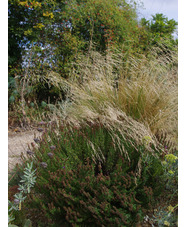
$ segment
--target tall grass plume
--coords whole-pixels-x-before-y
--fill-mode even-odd
[[[122,135],[126,135],[139,144],[146,135],[152,139],[152,143],[156,144],[155,134],[160,130],[166,132],[171,140],[177,141],[177,74],[174,66],[177,59],[174,52],[171,57],[167,58],[166,55],[163,57],[156,54],[154,49],[150,58],[140,54],[138,58],[130,57],[124,62],[125,57],[123,53],[119,52],[115,53],[110,52],[105,56],[93,51],[87,56],[82,56],[78,65],[76,62],[70,78],[78,78],[70,82],[72,97],[72,104],[68,112],[68,120],[76,123],[88,120],[93,121],[99,120],[109,128],[116,128],[120,130]]]

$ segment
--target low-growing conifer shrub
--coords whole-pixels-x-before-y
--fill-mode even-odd
[[[44,132],[38,147],[33,149],[33,154],[28,157],[30,162],[32,160],[37,171],[37,181],[34,187],[25,200],[24,205],[27,209],[27,218],[32,221],[33,226],[127,226],[132,226],[143,218],[146,212],[155,204],[155,200],[160,194],[164,185],[161,185],[161,177],[163,174],[163,169],[158,151],[154,148],[154,153],[148,152],[144,143],[135,147],[126,140],[121,139],[122,143],[119,145],[114,139],[111,131],[102,124],[96,123],[88,123],[80,127],[64,125],[57,129],[54,126],[48,133]],[[127,150],[128,156],[122,153],[120,148],[121,144],[125,150]],[[114,132],[120,137],[119,131]]]

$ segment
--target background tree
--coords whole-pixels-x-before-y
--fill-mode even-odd
[[[133,3],[128,3],[124,0],[74,0],[68,1],[60,0],[29,0],[25,1],[17,0],[9,0],[9,45],[13,45],[9,54],[10,59],[13,58],[15,53],[16,59],[19,59],[8,73],[24,75],[25,67],[29,65],[30,70],[28,71],[36,74],[45,75],[50,71],[54,71],[58,73],[64,78],[68,77],[71,66],[71,62],[77,59],[78,54],[84,53],[90,50],[93,42],[96,50],[104,54],[109,48],[122,48],[125,53],[131,52],[136,53],[136,47],[139,47],[139,43],[140,29],[138,25],[136,10]],[[35,89],[38,95],[46,96],[50,95],[49,88],[46,83],[40,81]],[[32,48],[32,58],[29,57]],[[15,50],[19,47],[19,51]]]
[[[93,43],[95,48],[104,55],[108,49],[116,50],[121,48],[125,55],[124,63],[126,62],[129,55],[136,55],[144,52],[149,44],[154,45],[160,42],[162,38],[169,37],[168,42],[174,42],[170,35],[174,30],[176,25],[173,20],[166,19],[163,15],[155,16],[151,22],[142,19],[140,27],[137,17],[135,1],[129,3],[125,0],[72,0],[68,1],[62,0],[28,0],[24,1],[20,0],[9,0],[9,75],[13,76],[16,75],[24,76],[40,75],[40,79],[33,88],[39,100],[45,98],[45,102],[48,96],[55,100],[56,95],[58,96],[60,91],[54,86],[49,87],[47,83],[42,77],[53,71],[57,73],[64,78],[68,78],[71,67],[71,63],[77,60],[79,54],[89,52]]]
[[[91,42],[95,43],[98,51],[106,51],[109,45],[118,45],[124,42],[126,51],[131,45],[135,45],[138,40],[138,27],[137,16],[134,8],[124,0],[91,0],[87,1],[83,0],[63,1],[52,0],[36,1],[31,0],[25,1],[13,0],[9,0],[9,16],[10,14],[9,28],[15,43],[23,52],[23,46],[29,48],[30,48],[30,41],[34,41],[35,53],[37,52],[37,61],[32,62],[36,67],[41,66],[41,69],[48,64],[48,67],[63,74],[64,77],[70,61],[75,58],[79,51],[88,51]],[[8,43],[13,44],[11,38]],[[15,36],[20,38],[18,39],[14,39]],[[10,58],[12,55],[10,52]]]
[[[175,50],[173,49],[177,48],[178,40],[174,38],[174,36],[173,35],[177,28],[178,23],[173,19],[170,20],[169,21],[167,17],[162,14],[155,14],[157,15],[152,15],[152,19],[151,20],[147,20],[144,18],[141,19],[141,24],[145,29],[147,31],[148,35],[149,44],[152,46],[162,47],[163,46],[167,51],[168,52],[170,50]]]

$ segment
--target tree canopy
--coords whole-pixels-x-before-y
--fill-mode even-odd
[[[120,49],[126,55],[123,61],[127,62],[128,56],[146,52],[152,46],[158,46],[163,43],[167,50],[172,48],[177,45],[176,41],[173,39],[172,34],[175,30],[178,23],[173,20],[168,20],[163,14],[157,14],[149,21],[144,18],[139,22],[137,16],[136,5],[135,1],[119,0],[71,0],[67,1],[63,0],[8,0],[9,21],[8,28],[9,36],[8,49],[9,75],[10,87],[15,84],[13,79],[15,75],[23,76],[26,73],[34,73],[38,75],[44,75],[51,71],[54,71],[64,78],[68,77],[72,65],[71,63],[77,60],[79,55],[89,52],[92,46],[104,55],[109,50],[116,50]],[[43,96],[41,90],[43,90],[42,83],[38,83],[36,91]],[[50,89],[45,87],[44,94]]]
[[[10,43],[9,59],[14,59],[14,62],[21,63],[21,53],[24,53],[25,48],[29,49],[34,46],[34,61],[32,61],[32,65],[40,69],[48,67],[64,75],[68,68],[69,63],[74,60],[78,53],[88,51],[91,43],[95,44],[98,51],[106,51],[109,46],[121,46],[122,43],[124,51],[126,51],[132,46],[139,45],[139,41],[140,27],[139,29],[135,8],[124,0],[73,0],[69,1],[49,0],[36,1],[30,0],[25,1],[15,0],[9,0],[9,45]],[[15,50],[14,54],[11,50]],[[12,60],[8,63],[12,64]]]
[[[177,30],[177,26],[178,24],[174,19],[170,19],[170,20],[165,16],[162,14],[158,14],[152,15],[152,20],[147,20],[144,18],[141,19],[141,25],[144,27],[148,34],[149,39],[151,43],[151,45],[159,45],[164,44],[168,49],[172,49],[175,46],[177,46],[177,40],[173,38],[173,33]]]

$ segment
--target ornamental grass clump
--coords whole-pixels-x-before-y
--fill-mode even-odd
[[[167,133],[169,140],[177,142],[177,108],[178,104],[177,99],[178,94],[177,79],[177,71],[175,65],[177,61],[177,54],[171,51],[169,58],[164,54],[158,55],[158,50],[154,49],[148,57],[144,55],[140,55],[137,57],[129,56],[125,62],[125,54],[119,51],[109,52],[105,55],[92,51],[89,52],[87,56],[81,56],[79,63],[74,64],[74,68],[71,77],[77,79],[70,82],[72,97],[72,104],[68,110],[68,116],[70,120],[74,122],[83,121],[87,119],[94,121],[99,118],[100,121],[109,125],[114,129],[116,126],[116,121],[120,121],[117,127],[123,130],[127,129],[131,136],[136,130],[139,136],[142,129],[148,137],[150,132],[154,135],[160,130]],[[137,125],[139,122],[143,125],[140,130]],[[135,132],[132,137],[136,138]],[[130,126],[127,121],[131,124]]]
[[[154,151],[154,153],[148,151],[146,144],[132,146],[132,144],[123,138],[119,131],[115,131],[122,144],[118,144],[110,130],[101,123],[97,123],[87,122],[87,125],[73,126],[64,124],[57,129],[54,127],[42,136],[39,146],[34,148],[34,156],[27,156],[34,164],[37,169],[37,183],[25,201],[27,208],[27,218],[31,220],[34,226],[116,226],[131,226],[141,220],[145,214],[155,203],[155,198],[161,194],[163,186],[161,177],[163,168],[159,157],[159,153],[152,144],[150,145]],[[120,146],[122,145],[127,152],[128,157],[121,153]],[[51,146],[56,146],[52,151],[52,158],[47,154],[51,153]]]

